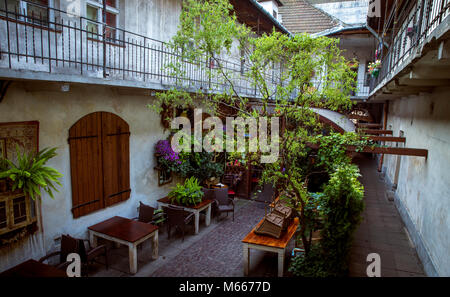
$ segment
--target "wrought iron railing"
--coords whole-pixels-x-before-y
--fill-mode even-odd
[[[356,91],[352,92],[351,97],[359,97],[363,98],[368,96],[369,94],[369,81],[366,79],[360,79],[355,82]]]
[[[419,0],[411,10],[405,20],[400,26],[392,43],[389,47],[389,51],[383,55],[378,77],[372,79],[370,86],[370,93],[383,82],[387,76],[403,68],[405,63],[415,49],[422,45],[425,41],[450,13],[450,0]]]
[[[179,86],[218,92],[230,87],[231,83],[240,95],[252,97],[261,97],[256,89],[243,74],[248,70],[248,66],[237,61],[219,59],[215,61],[205,57],[196,61],[183,60],[179,51],[173,49],[166,43],[151,38],[80,16],[74,15],[61,10],[25,1],[36,9],[24,10],[17,6],[7,7],[11,0],[0,0],[0,68],[7,68],[15,70],[27,70],[57,74],[81,75],[111,80],[118,79],[126,81],[139,81],[143,83],[158,83],[167,88],[173,86]],[[268,69],[265,77],[270,89],[275,90],[277,83],[275,69]],[[167,67],[172,63],[176,63],[185,74],[181,76],[176,74]],[[216,74],[219,69],[217,63],[221,64],[220,69],[228,74],[229,81]]]

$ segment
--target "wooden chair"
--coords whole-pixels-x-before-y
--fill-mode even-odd
[[[138,213],[138,217],[133,218],[133,220],[138,220],[136,221],[152,224],[157,226],[157,222],[162,218],[160,217],[164,217],[164,213],[159,213],[155,215],[155,211],[156,209],[152,207],[141,202],[140,203],[140,204],[138,208],[137,207]]]
[[[235,190],[235,183],[236,185],[235,179],[235,175],[233,174],[224,174],[222,178],[222,183],[228,186],[228,194],[230,197],[234,197],[236,193]]]
[[[108,269],[107,250],[106,245],[101,245],[95,248],[91,248],[88,240],[74,238],[69,235],[61,235],[61,247],[60,251],[54,252],[47,255],[38,260],[42,263],[55,256],[59,256],[59,262],[55,267],[62,269],[66,269],[70,262],[66,261],[67,257],[70,253],[76,253],[80,255],[81,260],[85,276],[88,276],[89,263],[92,263],[97,257],[101,256],[105,256],[105,261],[106,269]],[[84,242],[88,242],[88,248],[86,248]]]
[[[219,215],[218,216],[219,219],[220,214],[224,212],[227,213],[227,217],[229,212],[233,212],[233,222],[234,220],[234,200],[228,197],[228,189],[226,188],[218,188],[220,189],[215,189],[215,197],[214,202],[216,210],[216,211]]]
[[[185,226],[191,222],[194,216],[194,214],[186,211],[181,207],[176,206],[172,205],[168,205],[168,206],[163,208],[165,213],[166,213],[166,221],[168,234],[168,238],[170,239],[170,235],[171,227],[174,226],[180,230],[181,230],[182,234],[182,241],[184,241]]]

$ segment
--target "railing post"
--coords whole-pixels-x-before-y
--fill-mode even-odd
[[[9,68],[11,68],[11,55],[10,38],[9,21],[8,8],[7,4],[7,0],[4,0],[5,4],[6,17],[7,31],[7,38],[8,48],[8,52]]]
[[[123,34],[123,59],[122,64],[123,78],[125,81],[125,59],[126,61],[125,56],[126,56],[125,52],[127,49],[125,35],[126,33],[124,29]]]
[[[83,31],[82,18],[80,15],[80,66],[81,76],[83,73]],[[77,45],[75,42],[75,49]],[[75,37],[76,35],[76,30],[75,32]],[[76,27],[76,26],[77,25],[73,26]]]
[[[102,29],[103,37],[103,77],[105,78],[107,77],[106,68],[106,25],[106,0],[103,0],[103,9],[102,13],[103,31]]]
[[[143,54],[143,77],[145,83],[146,80],[146,37],[144,37]]]

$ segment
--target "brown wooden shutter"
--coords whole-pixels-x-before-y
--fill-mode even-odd
[[[69,139],[71,166],[72,194],[72,211],[75,218],[82,216],[104,207],[103,200],[103,183],[102,154],[101,113],[97,112],[85,116],[72,126],[69,131]]]
[[[95,112],[84,117],[74,124],[69,131],[69,137],[71,164],[72,192],[72,211],[75,218],[85,215],[97,210],[125,200],[130,197],[129,165],[129,125],[119,117],[111,113],[103,112]]]
[[[102,113],[102,120],[103,160],[103,170],[105,206],[109,206],[116,203],[126,200],[130,197],[130,182],[129,178],[130,174],[129,169],[129,140],[130,134],[128,124],[119,117],[110,113]]]

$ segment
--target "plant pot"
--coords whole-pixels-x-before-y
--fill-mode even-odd
[[[372,73],[371,74],[372,77],[377,78],[379,74],[379,69],[374,69]]]

